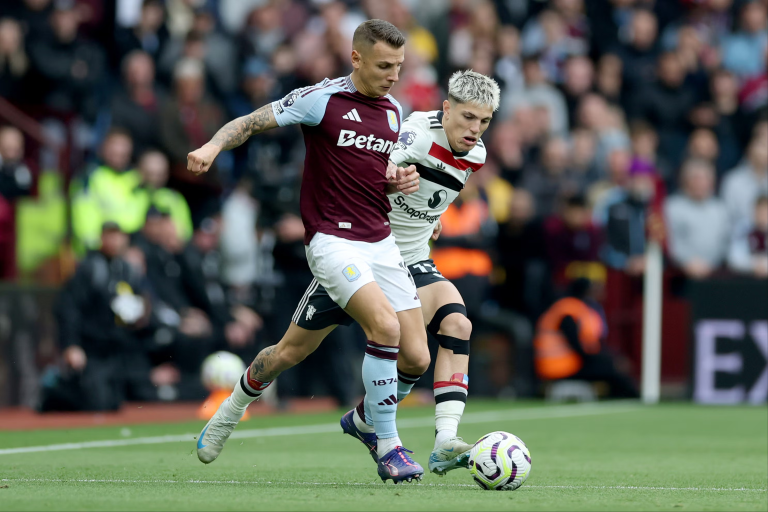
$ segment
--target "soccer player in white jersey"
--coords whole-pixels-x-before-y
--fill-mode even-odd
[[[418,191],[418,174],[414,168],[399,169],[387,160],[400,135],[401,107],[389,94],[403,61],[405,38],[396,27],[383,20],[369,20],[358,26],[353,37],[352,74],[293,91],[289,95],[225,125],[211,141],[188,155],[188,169],[196,173],[206,172],[219,152],[239,146],[250,136],[278,126],[301,124],[307,151],[301,189],[301,212],[305,230],[305,247],[310,268],[315,277],[304,298],[321,285],[334,306],[360,323],[368,338],[362,373],[377,441],[375,458],[381,480],[409,481],[423,477],[423,468],[411,459],[399,439],[395,421],[397,404],[397,364],[400,341],[408,349],[401,352],[423,372],[430,363],[419,298],[412,278],[397,248],[387,215],[391,208],[386,194]],[[216,459],[246,409],[281,372],[297,364],[313,351],[336,325],[309,331],[293,321],[279,344],[263,349],[245,372],[229,398],[225,400],[202,431],[198,440],[198,458],[206,464]]]
[[[390,158],[397,165],[414,165],[421,177],[418,191],[410,195],[397,193],[389,196],[392,208],[389,219],[398,246],[418,289],[425,324],[431,337],[439,343],[435,371],[434,392],[436,404],[436,432],[435,445],[429,461],[429,470],[441,475],[450,470],[466,466],[471,446],[457,436],[457,429],[465,406],[468,389],[469,342],[472,326],[467,317],[463,299],[453,284],[442,276],[430,258],[429,240],[438,238],[441,228],[439,218],[456,198],[471,175],[483,166],[487,154],[481,138],[499,104],[499,87],[491,78],[472,71],[454,73],[449,82],[449,99],[444,101],[442,111],[413,112],[403,124],[398,142]],[[298,326],[311,330],[317,330],[340,324],[348,325],[352,321],[329,297],[323,287],[318,286],[304,299],[293,318]],[[370,396],[366,396],[357,408],[344,415],[340,421],[343,431],[365,443],[375,461],[378,441],[372,425]],[[406,345],[412,340],[403,338],[398,363],[398,401],[408,394],[423,372],[409,360],[409,355],[416,352]]]
[[[455,286],[441,275],[429,256],[429,240],[438,238],[441,230],[440,217],[456,198],[471,175],[483,166],[487,153],[481,138],[499,105],[499,87],[493,79],[472,71],[459,71],[449,79],[448,97],[441,111],[412,113],[403,124],[397,145],[390,158],[396,165],[414,165],[420,175],[420,189],[411,195],[396,194],[389,196],[392,207],[389,218],[399,249],[415,281],[421,301],[424,321],[431,338],[439,343],[433,386],[436,405],[434,449],[429,460],[429,471],[442,475],[451,470],[467,466],[470,445],[457,436],[458,425],[464,410],[468,391],[469,340],[472,328],[463,300]],[[356,409],[348,413],[358,431],[373,433],[368,401],[363,400]],[[419,376],[406,376],[413,385]]]

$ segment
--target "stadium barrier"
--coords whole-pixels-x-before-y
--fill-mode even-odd
[[[664,280],[662,324],[661,369],[662,397],[690,398],[702,403],[733,403],[750,402],[765,403],[768,393],[768,281],[743,278],[715,278],[705,281],[688,283],[683,290],[672,291],[674,279],[667,273]],[[57,292],[55,287],[23,286],[4,283],[0,285],[0,408],[11,406],[35,407],[45,367],[56,362],[59,353],[53,307]],[[639,378],[642,353],[642,280],[629,278],[621,272],[609,272],[606,310],[609,327],[608,344],[616,351],[626,355],[634,368],[634,377]],[[524,377],[524,369],[517,368],[515,374]],[[478,357],[477,365],[490,364]]]

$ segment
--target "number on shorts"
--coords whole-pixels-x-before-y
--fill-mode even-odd
[[[432,273],[439,274],[439,273],[435,265],[433,264],[428,263],[424,262],[425,263],[420,263],[413,265],[414,267],[419,269],[422,273]]]

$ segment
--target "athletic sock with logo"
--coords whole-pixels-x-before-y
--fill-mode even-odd
[[[353,419],[357,428],[363,432],[370,433],[374,432],[372,418],[370,414],[370,410],[366,405],[366,395],[357,406],[356,411],[353,415]],[[421,376],[406,373],[398,369],[397,372],[398,376],[397,393],[398,404],[409,394],[414,386]]]
[[[434,383],[434,395],[436,404],[435,413],[435,425],[436,427],[435,448],[439,447],[443,442],[457,435],[458,426],[465,408],[468,392],[468,376],[462,373],[457,373],[452,376],[450,381],[440,381]]]
[[[397,396],[397,357],[400,347],[383,345],[368,340],[362,370],[363,381],[366,391],[367,405],[366,410],[370,410],[376,435],[378,439],[378,454],[380,458],[396,446],[401,445],[396,426]]]

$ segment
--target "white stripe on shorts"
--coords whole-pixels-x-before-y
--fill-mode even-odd
[[[295,312],[292,318],[292,321],[297,324],[305,307],[307,306],[310,296],[314,293],[319,285],[317,279],[313,278],[313,279],[299,303]]]

